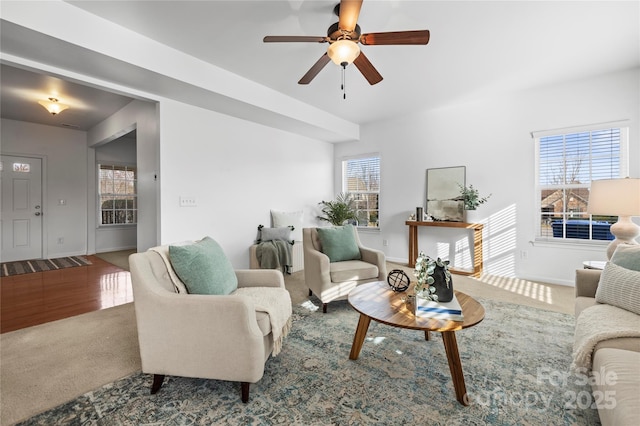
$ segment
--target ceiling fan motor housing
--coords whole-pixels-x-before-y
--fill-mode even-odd
[[[354,41],[354,42],[358,42],[361,32],[360,26],[356,24],[354,31],[349,32],[345,31],[339,29],[339,24],[340,23],[336,22],[329,27],[327,31],[327,36],[333,41],[343,38],[347,38]]]

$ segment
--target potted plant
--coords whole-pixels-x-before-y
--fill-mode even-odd
[[[481,204],[485,203],[492,194],[490,194],[486,197],[482,197],[479,195],[479,191],[470,184],[468,187],[457,184],[460,188],[460,193],[463,199],[464,203],[464,210],[474,210]]]
[[[318,216],[318,219],[325,221],[337,226],[343,225],[347,220],[356,220],[356,213],[354,205],[354,201],[352,195],[350,194],[339,193],[334,201],[322,201],[318,204],[323,206],[322,210],[323,216]]]

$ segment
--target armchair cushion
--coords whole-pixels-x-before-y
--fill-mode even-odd
[[[640,271],[636,271],[619,266],[612,262],[608,262],[602,272],[600,280],[595,296],[596,302],[612,305],[640,315]]]
[[[352,260],[348,261],[330,263],[330,276],[332,282],[357,281],[375,279],[379,276],[379,271],[377,265],[357,260]]]
[[[169,246],[169,259],[177,275],[184,284],[190,294],[228,295],[238,287],[238,281],[232,265],[217,242],[208,236],[193,244],[181,246]]]
[[[354,232],[353,225],[345,225],[323,228],[317,228],[318,235],[322,248],[322,252],[329,257],[330,262],[338,262],[352,260],[361,260],[361,255],[360,250],[356,241]]]

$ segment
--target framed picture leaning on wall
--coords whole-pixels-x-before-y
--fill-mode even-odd
[[[458,166],[456,167],[434,168],[426,170],[426,211],[434,220],[460,222],[464,222],[464,200],[461,194],[460,187],[466,186],[466,166]]]

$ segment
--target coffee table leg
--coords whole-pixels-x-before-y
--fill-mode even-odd
[[[442,334],[443,340],[453,382],[457,400],[463,405],[468,406],[469,404],[466,395],[466,387],[457,345],[457,341],[455,336],[455,332],[451,331],[444,331]]]
[[[358,358],[366,336],[371,319],[367,316],[361,313],[355,334],[350,354],[348,359],[354,360],[358,359]]]

